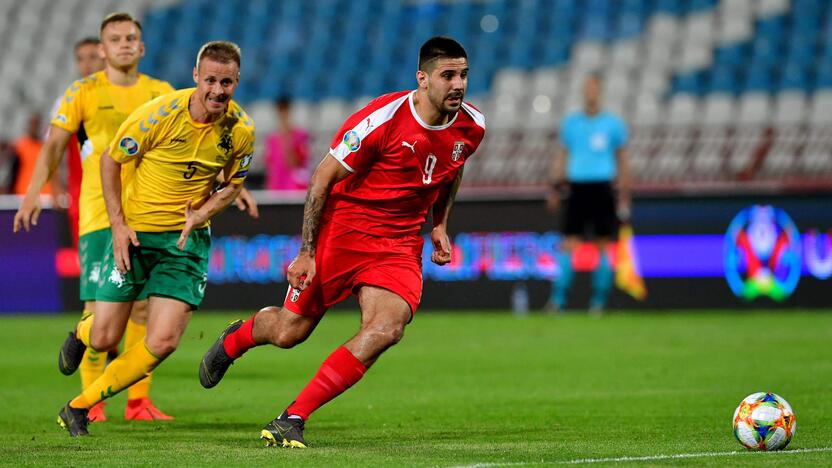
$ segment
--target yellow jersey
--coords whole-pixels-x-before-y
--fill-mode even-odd
[[[103,196],[100,174],[100,156],[110,143],[122,123],[136,108],[159,96],[173,92],[174,88],[166,82],[140,74],[136,83],[131,86],[118,86],[111,83],[107,77],[105,71],[100,71],[75,82],[66,90],[51,121],[52,125],[76,134],[82,127],[88,138],[81,149],[82,168],[83,174],[79,202],[79,235],[110,227]],[[125,166],[122,176],[127,179],[132,168]]]
[[[185,223],[185,209],[187,201],[191,200],[194,209],[198,209],[210,196],[220,173],[223,180],[233,184],[241,184],[246,177],[253,155],[255,139],[254,123],[236,102],[230,101],[226,113],[213,123],[198,123],[191,118],[188,107],[194,88],[188,88],[156,99],[140,107],[129,116],[119,129],[109,148],[109,156],[124,166],[136,162],[135,172],[122,189],[122,198],[125,221],[134,231],[145,232],[181,231]]]

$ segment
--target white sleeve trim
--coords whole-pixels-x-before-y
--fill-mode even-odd
[[[336,154],[336,150],[334,149],[330,149],[329,154],[331,156],[335,159],[344,167],[350,172],[355,172],[353,168],[348,164],[340,156]],[[348,154],[350,153],[345,153]]]
[[[485,116],[470,105],[464,102],[462,104],[462,108],[470,115],[477,125],[484,129],[486,128],[485,121]]]

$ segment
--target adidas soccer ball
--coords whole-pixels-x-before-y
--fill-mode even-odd
[[[733,432],[739,443],[749,450],[769,451],[782,449],[788,445],[796,430],[796,422],[794,413],[788,402],[777,394],[771,393],[759,392],[750,395],[741,401],[734,413],[733,422]]]

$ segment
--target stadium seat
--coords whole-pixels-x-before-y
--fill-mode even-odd
[[[691,94],[676,94],[671,97],[669,104],[669,111],[667,117],[667,123],[674,126],[686,126],[691,124],[696,120],[698,110],[696,97]]]
[[[539,68],[531,73],[531,85],[532,93],[536,95],[539,94],[546,95],[553,99],[557,98],[562,92],[563,85],[559,76],[559,71],[555,68]]]
[[[803,90],[808,88],[808,74],[806,69],[807,68],[796,63],[788,63],[782,71],[779,85],[779,89],[782,91]]]
[[[733,71],[733,67],[719,67],[712,71],[708,85],[710,93],[725,93],[736,94],[738,90],[737,74]]]
[[[663,116],[662,107],[659,102],[653,94],[647,93],[636,98],[635,103],[635,111],[631,116],[632,123],[638,126],[649,127],[658,125],[662,120]]]
[[[739,103],[738,124],[743,125],[759,125],[767,122],[770,115],[771,105],[769,96],[765,93],[749,93],[743,95],[740,99]]]
[[[735,106],[734,99],[731,95],[725,94],[718,94],[714,93],[705,98],[702,112],[698,113],[697,117],[701,117],[698,123],[702,126],[725,127],[730,125],[734,121],[735,113]]]
[[[813,96],[811,111],[809,115],[809,121],[812,125],[817,126],[832,125],[832,112],[829,111],[832,109],[832,90],[817,91]]]
[[[617,41],[611,48],[609,59],[611,66],[617,69],[623,69],[630,70],[638,65],[641,51],[639,42],[634,40],[624,40],[620,41]]]
[[[509,95],[515,97],[524,96],[528,90],[529,78],[526,72],[521,69],[503,69],[496,74],[494,80],[494,91],[499,95]]]
[[[789,8],[789,0],[758,0],[756,14],[760,17],[767,17],[784,14]]]
[[[717,42],[727,44],[735,43],[747,40],[752,36],[752,25],[749,17],[741,17],[725,16],[720,24],[719,32],[717,34]]]
[[[773,90],[773,82],[771,68],[765,64],[754,64],[747,70],[744,85],[745,91],[750,93],[769,92]]]

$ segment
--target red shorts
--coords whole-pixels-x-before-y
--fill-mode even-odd
[[[289,286],[283,307],[294,313],[308,317],[320,317],[332,306],[358,290],[362,286],[374,286],[389,290],[401,297],[409,304],[412,315],[416,312],[421,298],[422,286],[421,256],[424,239],[417,235],[403,238],[384,238],[369,235],[343,225],[327,222],[319,234],[316,253],[316,274],[309,286],[299,294],[293,294],[293,288]]]

